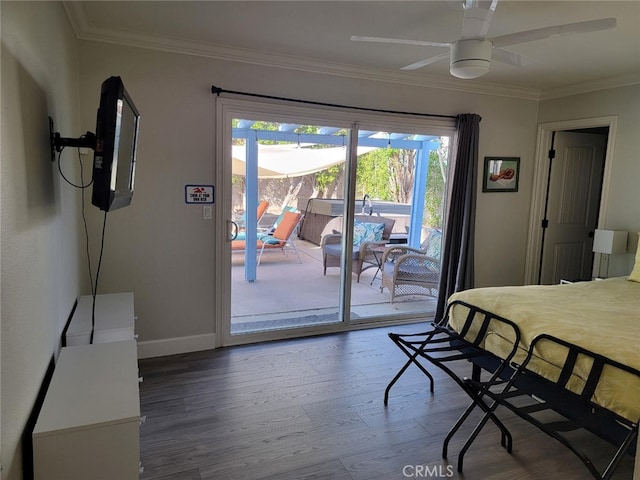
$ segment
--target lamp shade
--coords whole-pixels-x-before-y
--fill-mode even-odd
[[[628,231],[620,231],[596,229],[594,235],[593,252],[608,254],[616,254],[625,253],[626,250]]]

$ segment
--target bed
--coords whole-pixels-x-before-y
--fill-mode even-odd
[[[625,455],[634,453],[640,415],[640,249],[632,276],[558,285],[480,288],[456,293],[450,297],[447,322],[452,331],[460,332],[469,318],[478,318],[477,308],[505,318],[517,325],[520,340],[515,342],[503,323],[491,321],[487,329],[481,331],[483,349],[500,358],[505,358],[518,345],[511,365],[521,365],[499,391],[491,391],[497,383],[465,378],[466,390],[474,399],[467,412],[478,405],[487,413],[461,448],[458,459],[458,470],[462,471],[463,456],[488,419],[494,419],[486,399],[503,406],[559,441],[579,457],[595,479],[610,479]],[[615,454],[598,468],[587,453],[567,435],[577,429],[585,429],[615,446]],[[446,457],[447,444],[460,425],[459,420],[446,437],[443,452]],[[560,416],[545,420],[537,415],[550,412]],[[639,480],[640,463],[636,457],[635,475]]]
[[[524,358],[532,339],[543,333],[552,335],[631,367],[640,370],[640,283],[628,281],[626,276],[603,280],[551,286],[526,286],[479,288],[456,293],[450,298],[450,302],[459,300],[479,307],[511,320],[519,326],[521,337],[519,357]],[[595,392],[594,402],[631,421],[637,421],[640,416],[640,384],[622,371],[607,376],[605,371],[602,383]],[[554,379],[564,361],[559,352],[550,349],[535,352],[535,370],[543,377]],[[499,356],[510,350],[511,343],[506,332],[502,332],[500,324],[496,324],[486,336],[484,348]],[[449,324],[455,329],[461,328],[468,311],[463,305],[453,305],[450,312]],[[572,391],[579,392],[584,383],[581,367],[578,362],[569,386]]]
[[[459,451],[457,471],[462,472],[464,455],[489,419],[501,430],[501,445],[511,454],[512,436],[494,412],[501,405],[563,444],[579,457],[596,480],[609,479],[626,454],[634,453],[640,415],[640,252],[631,276],[611,279],[558,285],[479,288],[456,293],[449,298],[446,314],[427,331],[416,333],[389,333],[389,337],[407,355],[407,360],[385,389],[385,406],[391,388],[411,365],[418,367],[430,380],[430,389],[433,394],[433,379],[428,366],[437,367],[454,380],[473,401],[444,438],[442,456],[446,458],[450,441],[477,406],[485,413]],[[615,447],[615,452],[601,470],[570,435],[577,430],[589,431]],[[461,372],[467,373],[468,361],[472,364],[471,376],[462,376]],[[481,369],[491,373],[488,379],[481,375]],[[462,362],[461,368],[450,368],[457,362]],[[636,461],[636,470],[640,472],[640,462]]]

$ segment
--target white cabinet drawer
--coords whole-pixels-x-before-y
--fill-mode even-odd
[[[116,293],[96,295],[94,343],[101,343],[115,341],[121,341],[134,339],[135,331],[135,325],[134,300],[133,293]],[[67,346],[86,345],[90,343],[93,311],[93,299],[91,295],[79,297],[77,306],[66,333],[65,338]]]
[[[139,470],[139,428],[140,416],[136,341],[125,341],[63,348],[58,361],[33,433],[34,474],[36,480],[87,480],[120,480],[137,479]]]

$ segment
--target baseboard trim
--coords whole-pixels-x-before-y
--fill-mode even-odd
[[[215,348],[215,333],[208,334],[180,337],[159,340],[141,341],[138,342],[138,358],[140,359],[157,357],[207,350]]]

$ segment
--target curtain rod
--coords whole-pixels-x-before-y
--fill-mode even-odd
[[[436,118],[457,119],[458,116],[419,113],[381,109],[343,105],[307,100],[275,96],[237,91],[228,90],[212,85],[211,89],[211,93],[218,96],[222,93],[226,93],[268,99],[293,102],[312,105],[329,107],[364,111],[380,113],[408,115]]]

